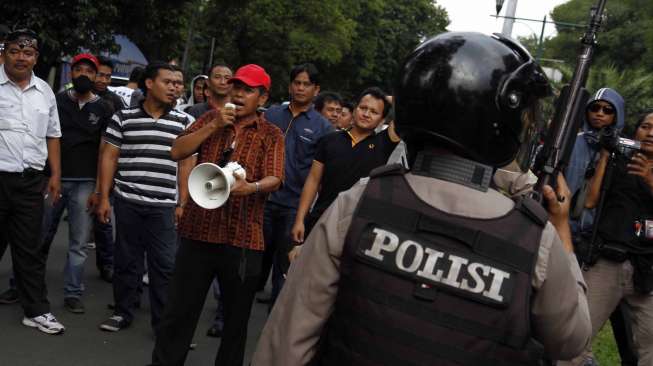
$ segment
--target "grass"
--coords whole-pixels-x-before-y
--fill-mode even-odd
[[[592,345],[592,349],[596,359],[599,363],[600,366],[619,366],[621,363],[617,348],[609,321],[607,322],[594,340]]]

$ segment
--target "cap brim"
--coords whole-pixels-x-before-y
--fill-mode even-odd
[[[94,62],[92,60],[85,58],[83,58],[71,64],[71,68],[78,64],[82,62],[84,62],[94,67],[97,72],[98,68],[98,65]]]
[[[228,80],[228,83],[232,84],[233,82],[238,81],[239,81],[250,87],[260,87],[258,86],[264,87],[267,91],[267,87],[263,84],[257,81],[255,81],[249,78],[241,76],[234,76]]]

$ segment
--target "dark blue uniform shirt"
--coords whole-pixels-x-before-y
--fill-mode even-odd
[[[311,106],[306,112],[302,112],[294,119],[288,105],[270,107],[265,114],[266,119],[281,129],[285,136],[285,179],[283,187],[270,195],[269,200],[277,204],[297,208],[300,195],[314,158],[318,141],[322,136],[334,130],[332,125]]]

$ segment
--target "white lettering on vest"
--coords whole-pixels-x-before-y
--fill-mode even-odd
[[[399,269],[411,273],[417,271],[417,270],[422,262],[423,254],[424,251],[421,245],[411,240],[407,240],[402,243],[398,248],[395,261]],[[415,248],[415,255],[411,264],[407,268],[404,264],[404,258],[410,246]]]
[[[371,249],[364,250],[364,254],[368,256],[376,259],[382,262],[384,257],[381,253],[381,251],[392,252],[396,251],[399,244],[399,239],[397,235],[388,231],[381,229],[375,228],[373,231],[376,235]]]
[[[459,275],[463,265],[467,265],[468,259],[451,254],[448,258],[451,264],[449,271],[446,277],[442,280],[442,284],[443,283],[456,288],[460,287],[460,283],[458,280]]]
[[[394,266],[396,270],[407,273],[416,273],[414,276],[479,295],[503,303],[505,298],[501,294],[504,282],[512,277],[510,273],[483,263],[472,262],[467,258],[428,247],[412,240],[406,240],[400,243],[399,236],[389,231],[378,228],[373,228],[375,237],[370,248],[363,251],[364,255],[390,266]],[[406,262],[406,257],[410,250],[415,252],[414,256]],[[488,284],[491,276],[491,284],[487,290]],[[386,254],[391,257],[384,261]]]
[[[495,268],[491,268],[490,271],[494,276],[489,290],[484,292],[483,291],[483,295],[487,297],[495,300],[501,302],[503,301],[503,296],[500,295],[501,288],[504,280],[510,278],[510,274],[504,271]]]
[[[442,277],[442,272],[440,269],[438,274],[433,274],[436,264],[438,260],[444,257],[444,253],[427,247],[425,250],[427,257],[423,270],[418,271],[417,275],[436,282],[440,282]]]
[[[475,287],[470,287],[468,279],[463,279],[460,287],[461,289],[476,293],[480,293],[484,290],[486,285],[478,270],[482,270],[482,275],[486,277],[489,275],[490,270],[489,266],[474,262],[470,264],[467,268],[468,273],[470,274],[472,278],[475,283]]]

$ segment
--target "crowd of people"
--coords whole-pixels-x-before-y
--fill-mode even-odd
[[[532,185],[531,156],[520,157],[519,149],[533,140],[530,114],[549,89],[540,68],[513,40],[470,33],[446,33],[426,41],[404,64],[392,97],[377,86],[364,89],[354,101],[346,101],[336,92],[321,90],[322,77],[313,63],[298,64],[288,71],[288,102],[270,103],[271,79],[264,67],[252,63],[235,68],[219,62],[191,80],[186,94],[183,70],[174,64],[158,61],[133,70],[126,86],[112,86],[113,63],[108,58],[81,52],[70,59],[72,83],[55,95],[49,85],[33,74],[40,44],[38,34],[24,28],[7,34],[0,58],[0,253],[11,247],[12,277],[0,303],[20,303],[24,311],[23,324],[49,334],[64,334],[65,326],[50,312],[45,277],[48,253],[65,210],[69,227],[63,289],[65,310],[85,314],[84,283],[88,241],[96,242],[96,270],[113,288],[113,314],[98,326],[102,331],[117,332],[130,328],[147,280],[154,345],[151,366],[184,365],[209,290],[220,304],[206,335],[222,338],[215,365],[243,365],[251,307],[257,294],[271,279],[270,315],[253,358],[252,365],[371,364],[532,364],[537,361],[578,365],[595,365],[589,343],[610,318],[627,363],[653,365],[653,207],[653,112],[642,116],[635,127],[636,153],[628,155],[617,135],[623,130],[625,101],[614,89],[602,88],[588,101],[569,166],[554,188],[544,187],[548,212],[524,195]],[[190,198],[188,180],[194,166],[208,162],[222,166],[237,161],[247,174],[236,175],[226,204],[216,209],[206,209]]]

